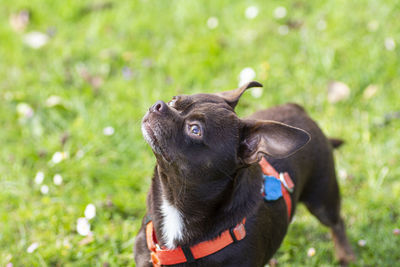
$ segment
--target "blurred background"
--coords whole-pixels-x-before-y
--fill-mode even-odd
[[[289,102],[296,102],[304,106],[328,136],[343,138],[347,143],[335,152],[337,171],[341,187],[343,212],[348,228],[348,233],[358,258],[354,266],[400,266],[400,168],[399,164],[400,152],[400,3],[394,0],[278,1],[144,1],[86,1],[0,0],[0,266],[133,266],[133,244],[145,207],[145,200],[155,161],[151,151],[142,138],[139,122],[150,105],[160,99],[167,101],[174,95],[230,90],[247,80],[254,79],[264,84],[264,89],[252,89],[243,96],[236,112],[245,117],[258,109]],[[327,230],[300,205],[289,233],[271,265],[286,266],[334,266],[333,245]]]

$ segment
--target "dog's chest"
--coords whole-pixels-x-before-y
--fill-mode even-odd
[[[175,248],[176,241],[182,240],[183,236],[184,227],[182,215],[179,210],[172,205],[163,197],[162,200],[162,204],[160,208],[162,216],[162,223],[161,227],[162,231],[163,239],[165,242],[165,246],[169,249]]]

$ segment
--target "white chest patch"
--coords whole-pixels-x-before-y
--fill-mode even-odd
[[[161,212],[163,216],[162,229],[163,239],[165,240],[166,244],[165,244],[168,249],[173,249],[176,247],[175,242],[183,238],[183,225],[182,216],[179,210],[178,210],[172,205],[163,197],[163,201],[161,207]]]

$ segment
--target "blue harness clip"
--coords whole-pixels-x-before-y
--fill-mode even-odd
[[[272,176],[270,176],[264,175],[264,199],[268,201],[276,200],[282,197],[281,182],[281,181],[276,178]]]

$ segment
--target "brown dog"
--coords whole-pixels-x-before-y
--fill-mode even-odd
[[[234,111],[240,97],[247,88],[262,86],[256,82],[251,82],[235,90],[216,94],[182,95],[174,98],[167,104],[158,100],[149,110],[141,122],[143,135],[152,148],[157,161],[147,201],[148,210],[136,239],[135,250],[135,259],[137,266],[264,266],[279,247],[285,235],[297,203],[301,200],[312,213],[325,225],[331,228],[337,257],[341,264],[345,265],[355,257],[346,236],[344,223],[340,216],[340,196],[335,174],[332,148],[341,144],[337,141],[329,141],[303,108],[295,104],[287,104],[260,111],[245,119],[238,118]]]

